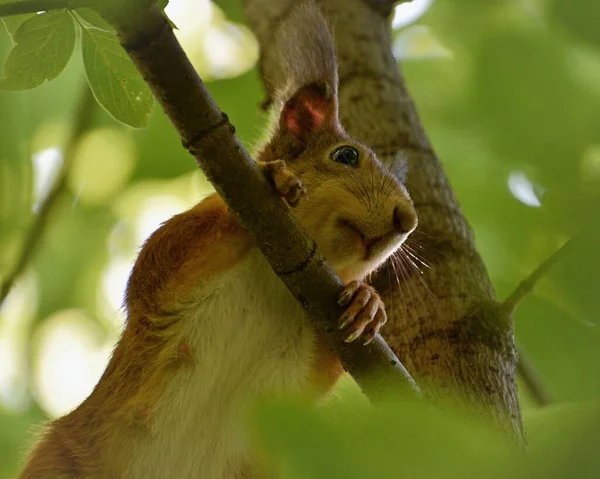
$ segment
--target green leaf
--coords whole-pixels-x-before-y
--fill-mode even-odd
[[[326,408],[317,409],[305,404],[279,401],[266,403],[256,410],[253,426],[260,450],[265,452],[274,464],[282,465],[287,478],[327,479],[332,477],[350,479],[380,479],[397,478],[426,479],[437,478],[456,479],[481,477],[502,479],[530,477],[521,469],[522,463],[515,448],[487,425],[463,414],[436,411],[428,405],[400,396],[402,407],[391,396],[385,400],[390,402],[373,408],[358,404],[354,399],[330,402]],[[360,453],[355,452],[360,443]]]
[[[5,26],[7,31],[13,40],[14,42],[14,36],[19,27],[26,21],[36,15],[32,13],[28,14],[16,15],[5,17],[1,19]]]
[[[16,31],[13,38],[16,44],[10,53],[6,62],[3,77],[0,81],[0,89],[11,90],[23,90],[35,88],[46,81],[56,78],[65,68],[70,58],[74,48],[76,35],[73,22],[69,14],[65,10],[36,15],[24,22]]]
[[[82,33],[82,49],[84,66],[89,84],[97,100],[102,107],[117,120],[136,128],[141,128],[147,125],[153,106],[153,96],[147,85],[128,56],[119,43],[115,34],[95,28],[83,28]]]
[[[92,26],[96,27],[103,30],[113,32],[114,28],[95,11],[89,8],[79,8],[75,10],[75,11],[78,16],[86,22]]]

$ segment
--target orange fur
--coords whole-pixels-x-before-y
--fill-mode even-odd
[[[213,276],[232,268],[243,259],[253,245],[250,235],[244,230],[219,196],[214,193],[190,210],[172,218],[160,227],[148,240],[142,249],[132,272],[127,291],[128,322],[108,366],[91,395],[75,411],[50,423],[34,450],[20,477],[26,479],[55,478],[59,473],[69,477],[96,477],[99,471],[105,471],[102,477],[119,477],[120,465],[126,462],[129,451],[120,449],[119,442],[109,438],[142,434],[145,428],[151,427],[153,405],[164,389],[171,372],[193,362],[193,353],[185,343],[172,346],[173,320],[168,311],[177,306],[199,282],[210,281]],[[320,342],[311,372],[308,389],[324,392],[331,388],[343,371],[337,357],[324,343]],[[115,466],[114,476],[110,473],[111,464]]]
[[[128,285],[127,300],[128,311],[133,317],[142,316],[155,316],[175,305],[199,280],[209,280],[212,274],[228,270],[244,257],[253,244],[251,237],[239,224],[235,216],[230,212],[222,199],[215,192],[190,210],[175,216],[169,220],[148,239],[137,260]]]
[[[128,323],[114,352],[109,365],[92,394],[74,411],[50,424],[21,475],[22,479],[39,478],[51,473],[51,477],[60,472],[79,477],[92,473],[117,460],[107,458],[111,455],[124,455],[126,451],[112,450],[104,439],[120,431],[124,434],[131,434],[131,426],[142,426],[151,416],[153,403],[164,387],[169,370],[184,365],[186,356],[181,349],[169,350],[168,333],[169,320],[161,319],[200,280],[210,281],[211,274],[232,268],[252,246],[251,237],[239,225],[220,197],[214,193],[192,209],[170,219],[149,238],[138,257],[129,282],[127,295]]]

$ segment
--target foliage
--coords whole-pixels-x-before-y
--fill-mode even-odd
[[[90,86],[97,100],[115,119],[133,127],[140,128],[146,126],[153,107],[153,97],[148,87],[128,56],[123,50],[112,28],[94,11],[84,8],[77,13],[64,10],[53,11],[35,15],[26,14],[4,20],[7,28],[15,44],[7,58],[3,76],[0,80],[0,89],[11,90],[25,90],[37,87],[46,81],[56,78],[65,68],[74,50],[76,34],[75,25],[79,27],[84,68]]]
[[[285,402],[265,404],[259,409],[255,426],[262,447],[279,460],[276,466],[282,467],[289,479],[303,478],[320,479],[335,477],[354,479],[401,477],[416,479],[441,478],[519,478],[542,477],[554,479],[572,477],[597,477],[600,460],[592,451],[600,439],[600,403],[554,406],[544,411],[526,415],[525,421],[529,431],[529,449],[526,455],[489,425],[475,421],[472,416],[456,408],[441,411],[413,398],[400,395],[390,395],[384,404],[374,408],[356,398],[357,392],[346,392],[343,398],[317,410],[301,403]],[[569,450],[575,444],[582,448],[582,452]]]
[[[35,15],[23,22],[14,32],[12,36],[15,45],[8,57],[4,71],[4,76],[0,81],[0,88],[7,89],[29,89],[37,87],[45,81],[54,79],[63,71],[73,51],[75,44],[75,28],[67,12],[54,11],[41,15]],[[32,63],[35,67],[31,68]]]
[[[142,127],[146,125],[151,111],[152,95],[148,87],[137,71],[126,53],[119,44],[114,33],[95,28],[85,28],[82,32],[82,49],[84,66],[89,84],[97,99],[115,118],[133,127]]]
[[[524,346],[557,404],[545,410],[536,410],[528,394],[521,392],[531,452],[526,460],[510,449],[487,427],[457,416],[442,415],[406,398],[394,398],[394,405],[371,411],[354,392],[342,392],[342,400],[315,412],[295,403],[268,404],[257,411],[255,427],[260,442],[273,457],[284,459],[292,477],[391,477],[440,477],[519,477],[533,471],[541,477],[597,477],[600,467],[595,451],[599,444],[600,351],[598,279],[600,222],[598,218],[600,173],[600,48],[597,2],[546,0],[512,2],[457,0],[434,3],[424,16],[395,34],[396,53],[404,59],[403,70],[427,131],[476,234],[478,244],[500,298],[506,297],[516,285],[569,238],[584,232],[582,240],[536,287],[515,313],[517,340]],[[89,9],[3,18],[7,33],[0,32],[0,58],[3,62],[0,105],[0,283],[12,268],[40,204],[60,167],[76,108],[89,83],[101,108],[95,109],[92,129],[85,133],[75,154],[68,181],[30,266],[0,310],[0,477],[12,477],[17,469],[17,459],[30,441],[29,426],[78,404],[102,369],[124,318],[120,306],[124,282],[139,245],[161,220],[195,203],[210,188],[178,141],[165,115],[153,106],[147,87],[119,46],[110,26]],[[256,69],[245,71],[255,56],[252,40],[241,26],[227,22],[223,13],[198,0],[171,0],[166,10],[179,27],[178,35],[221,108],[227,112],[243,142],[249,145],[259,140],[267,120],[258,107],[263,95]],[[218,1],[233,21],[242,21],[239,1]],[[425,251],[424,260],[436,259],[436,251]],[[83,55],[71,55],[77,43]]]

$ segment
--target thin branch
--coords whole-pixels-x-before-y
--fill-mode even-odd
[[[250,157],[234,134],[234,128],[217,106],[183,51],[161,11],[156,5],[144,8],[136,8],[133,16],[131,3],[127,14],[116,8],[107,8],[100,12],[116,29],[122,43],[178,132],[184,145],[195,158],[207,177],[253,237],[271,266],[304,308],[317,328],[324,336],[330,348],[338,353],[344,366],[371,399],[377,398],[381,379],[409,386],[414,391],[418,387],[398,359],[380,336],[367,346],[345,343],[341,333],[335,325],[343,310],[337,304],[336,299],[343,287],[341,280],[326,263],[315,244],[266,181],[254,160]]]
[[[549,257],[523,281],[518,286],[512,294],[504,301],[503,306],[508,313],[512,315],[522,300],[530,293],[531,293],[536,284],[550,269],[553,266],[571,250],[576,239],[571,238]]]
[[[527,390],[534,399],[536,403],[539,407],[544,407],[553,403],[552,397],[548,390],[545,387],[539,374],[530,359],[521,345],[517,344],[518,358],[517,371],[523,382]]]
[[[515,290],[503,303],[503,308],[508,314],[512,315],[525,297],[532,292],[537,283],[554,265],[572,250],[577,238],[573,237],[565,243],[539,266],[525,279],[521,282]],[[546,406],[552,403],[551,396],[544,386],[540,377],[536,369],[521,345],[517,345],[518,355],[517,371],[527,389],[540,407]]]
[[[33,258],[42,238],[57,202],[66,188],[67,180],[75,153],[75,149],[81,137],[90,127],[96,102],[93,95],[86,82],[78,109],[73,120],[73,127],[64,149],[63,162],[59,175],[52,188],[43,202],[26,237],[20,254],[13,268],[0,287],[0,305],[4,302],[14,284]]]
[[[0,17],[31,13],[61,9],[75,8],[88,6],[86,2],[81,0],[27,0],[4,4],[0,4]]]

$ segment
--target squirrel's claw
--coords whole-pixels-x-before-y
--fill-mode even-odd
[[[339,324],[340,329],[348,328],[348,332],[345,341],[350,342],[354,341],[362,335],[365,340],[365,344],[370,343],[387,320],[384,303],[374,288],[362,282],[354,281],[346,286],[340,295],[338,303],[343,306],[349,304],[344,314],[340,317]]]
[[[281,160],[266,162],[259,162],[259,165],[267,178],[271,183],[279,194],[287,201],[290,206],[295,207],[306,193],[306,189],[301,180],[294,172],[287,168],[285,161]]]

